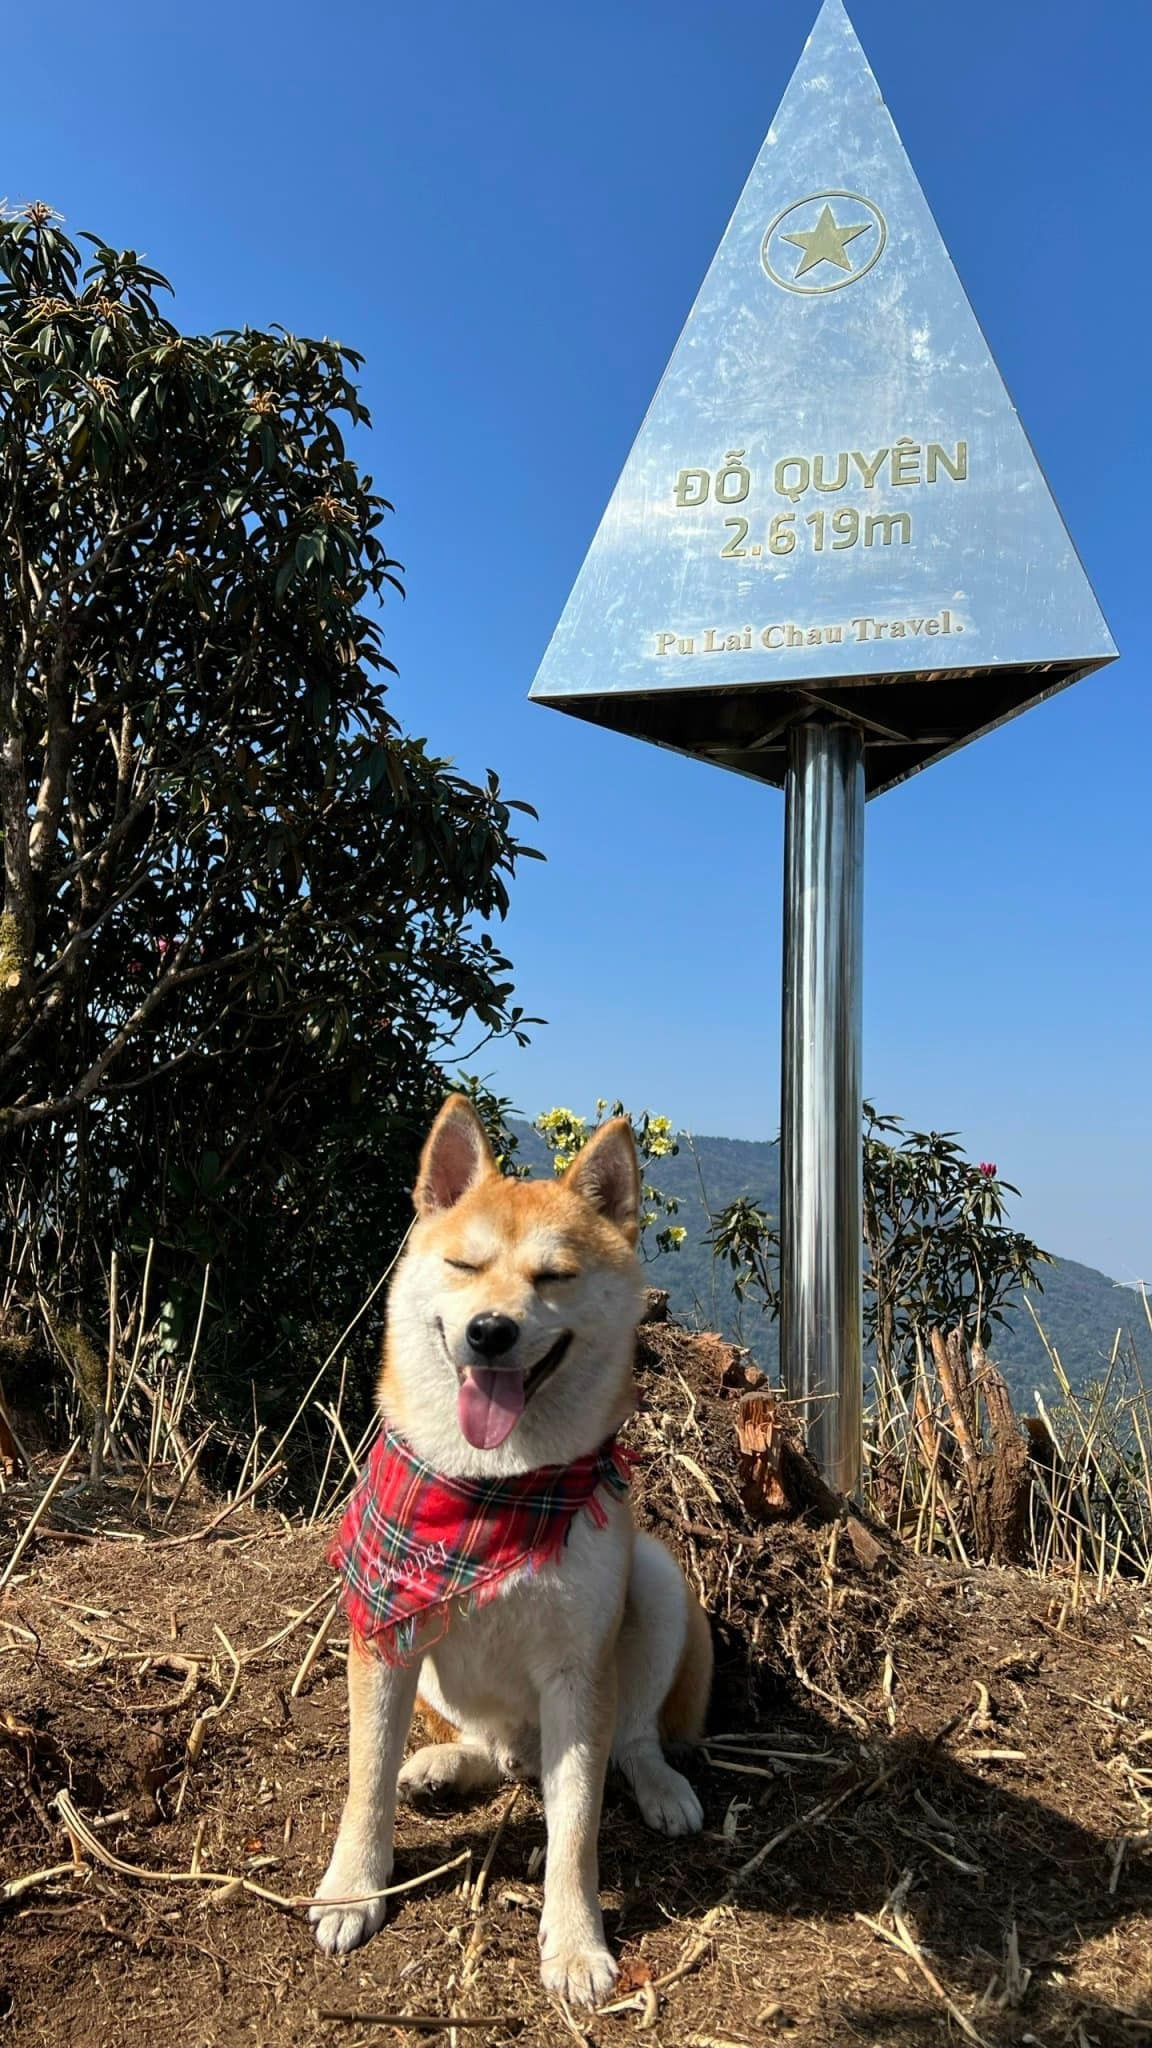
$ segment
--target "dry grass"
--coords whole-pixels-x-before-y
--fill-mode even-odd
[[[342,1630],[316,1638],[331,1599],[320,1530],[242,1505],[207,1534],[203,1512],[132,1502],[127,1478],[74,1500],[70,1533],[43,1515],[0,1608],[0,1790],[5,1858],[0,1970],[19,2042],[71,2048],[231,2048],[380,2040],[381,2030],[543,2048],[573,2037],[610,2047],[635,2033],[658,2048],[789,2041],[801,2048],[911,2047],[956,2036],[1007,2048],[1030,2035],[1050,2048],[1135,2044],[1152,2030],[1147,1944],[1152,1900],[1152,1646],[1152,1597],[1121,1582],[1101,1602],[1087,1585],[1079,1612],[1028,1573],[973,1569],[901,1551],[870,1571],[831,1529],[750,1529],[739,1509],[729,1437],[734,1401],[692,1377],[693,1360],[669,1334],[645,1366],[638,1511],[693,1554],[665,1518],[679,1482],[702,1582],[717,1617],[719,1676],[712,1734],[690,1768],[706,1802],[705,1836],[674,1849],[645,1832],[619,1791],[610,1793],[602,1836],[602,1891],[622,1979],[602,2015],[565,2014],[543,1996],[534,1953],[544,1821],[535,1791],[516,1789],[459,1812],[403,1811],[390,1928],[344,1964],[319,1957],[302,1922],[338,1813],[343,1777]]]
[[[623,1971],[615,1999],[591,2020],[548,2004],[534,1957],[544,1820],[534,1791],[516,1791],[459,1814],[404,1813],[390,1931],[343,1965],[319,1958],[302,1923],[338,1815],[343,1773],[343,1633],[323,1555],[325,1532],[361,1451],[345,1431],[339,1346],[316,1376],[292,1424],[319,1417],[322,1453],[306,1507],[290,1518],[262,1506],[294,1439],[252,1440],[226,1501],[202,1494],[193,1461],[194,1373],[173,1374],[146,1342],[111,1345],[103,1476],[94,1482],[48,1460],[0,1497],[0,1529],[11,1537],[0,1604],[0,2017],[11,2010],[17,2040],[53,2048],[169,2048],[174,2037],[204,2048],[439,2036],[547,2048],[564,2039],[702,2048],[786,2041],[810,2048],[945,2041],[1106,2048],[1152,2039],[1152,1630],[1142,1472],[1114,1466],[1123,1431],[1151,1443],[1146,1406],[1118,1362],[1103,1395],[1052,1410],[1060,1461],[1034,1479],[1034,1565],[1023,1571],[981,1566],[949,1402],[931,1368],[909,1397],[896,1513],[905,1540],[860,1555],[843,1525],[757,1524],[742,1499],[733,1423],[745,1381],[732,1348],[655,1324],[641,1335],[638,1517],[673,1545],[714,1620],[719,1672],[710,1736],[690,1767],[707,1805],[704,1837],[673,1849],[646,1833],[620,1795],[610,1796],[602,1836],[602,1892]],[[898,1438],[891,1420],[872,1475]]]
[[[1024,1427],[1029,1454],[1020,1490],[1021,1540],[1010,1555],[1043,1576],[1072,1577],[1077,1604],[1086,1578],[1098,1593],[1121,1577],[1152,1583],[1152,1403],[1138,1352],[1118,1331],[1102,1378],[1082,1390],[1074,1384],[1025,1296],[1051,1368],[1055,1393],[1033,1392],[1033,1410]],[[970,1390],[951,1384],[942,1332],[934,1332],[930,1349],[918,1344],[913,1368],[900,1377],[873,1384],[865,1425],[865,1494],[870,1506],[918,1554],[943,1554],[964,1565],[983,1554],[974,1503],[974,1477],[990,1482],[992,1466],[1022,1433],[995,1367],[978,1345],[959,1345]],[[1152,1329],[1152,1310],[1144,1294],[1143,1309]]]
[[[152,1294],[152,1244],[149,1248],[139,1301],[128,1303],[121,1297],[117,1255],[110,1262],[106,1361],[95,1397],[89,1368],[81,1369],[46,1300],[40,1297],[44,1334],[71,1378],[72,1392],[63,1417],[73,1439],[70,1459],[84,1443],[90,1448],[87,1482],[75,1480],[66,1497],[74,1499],[107,1480],[132,1480],[131,1507],[149,1514],[158,1502],[164,1522],[204,1497],[203,1469],[226,1466],[235,1475],[205,1528],[175,1538],[181,1544],[208,1534],[287,1473],[298,1497],[309,1466],[315,1482],[307,1522],[327,1523],[347,1495],[370,1442],[373,1424],[350,1441],[344,1413],[350,1337],[376,1304],[403,1249],[403,1244],[312,1376],[287,1423],[272,1441],[256,1416],[250,1431],[238,1432],[203,1412],[198,1401],[197,1370],[212,1268],[205,1266],[199,1313],[186,1361],[171,1356]],[[4,1430],[0,1427],[0,1497],[20,1470],[36,1463],[17,1435],[0,1387],[0,1425],[6,1424],[17,1456],[3,1459]],[[6,1297],[0,1289],[0,1328]]]
[[[864,1496],[872,1512],[919,1555],[944,1555],[965,1567],[983,1554],[1026,1563],[1043,1576],[1071,1578],[1076,1605],[1087,1582],[1098,1592],[1124,1577],[1152,1583],[1152,1401],[1135,1348],[1117,1334],[1106,1370],[1086,1392],[1077,1389],[1025,1297],[1050,1363],[1054,1391],[1033,1395],[1021,1543],[1001,1553],[983,1546],[973,1480],[1003,1453],[995,1367],[978,1346],[960,1345],[970,1396],[958,1401],[944,1361],[942,1331],[899,1373],[872,1379],[865,1428]],[[234,1476],[207,1530],[287,1476],[291,1499],[309,1525],[327,1524],[345,1499],[375,1427],[353,1430],[347,1414],[348,1340],[377,1302],[397,1261],[393,1259],[313,1375],[284,1428],[272,1442],[257,1418],[245,1436],[225,1429],[198,1408],[196,1373],[211,1273],[205,1270],[200,1310],[187,1360],[177,1363],[165,1348],[151,1300],[151,1249],[139,1302],[121,1300],[116,1257],[111,1258],[105,1379],[95,1414],[78,1383],[65,1419],[76,1451],[89,1444],[90,1483],[133,1475],[133,1504],[160,1501],[166,1521],[202,1497],[201,1468],[225,1464]],[[677,1517],[690,1524],[689,1497],[719,1506],[716,1472],[693,1454],[692,1399],[687,1432],[666,1475]],[[75,1374],[47,1303],[43,1303],[45,1333]],[[66,1500],[84,1492],[74,1466]],[[0,1496],[12,1477],[0,1460]],[[1008,1433],[1016,1436],[1020,1427],[1009,1408]],[[1152,1331],[1152,1307],[1144,1295],[1143,1310]],[[717,1355],[736,1355],[716,1339]],[[692,1554],[693,1573],[700,1584],[699,1558]]]

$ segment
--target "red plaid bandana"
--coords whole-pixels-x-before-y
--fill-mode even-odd
[[[391,1663],[401,1664],[411,1655],[420,1622],[435,1616],[442,1635],[450,1620],[453,1602],[477,1606],[492,1598],[505,1578],[522,1567],[532,1569],[560,1554],[578,1511],[586,1507],[599,1528],[608,1520],[597,1494],[602,1485],[619,1498],[626,1492],[634,1456],[610,1438],[600,1449],[566,1466],[548,1466],[515,1476],[478,1480],[448,1477],[421,1461],[402,1438],[386,1426],[344,1514],[328,1560],[343,1577],[342,1603],[354,1633]]]

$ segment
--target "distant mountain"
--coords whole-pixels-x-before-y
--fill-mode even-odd
[[[652,1165],[651,1180],[681,1204],[678,1220],[689,1233],[679,1252],[657,1256],[650,1264],[652,1284],[668,1289],[673,1313],[681,1320],[717,1330],[747,1345],[764,1368],[774,1373],[778,1362],[777,1327],[765,1316],[736,1300],[725,1269],[714,1261],[706,1241],[707,1217],[740,1195],[752,1197],[774,1217],[779,1214],[779,1156],[776,1142],[697,1137],[682,1139],[678,1156]],[[1080,1387],[1106,1370],[1118,1329],[1131,1334],[1144,1357],[1152,1347],[1140,1297],[1135,1291],[1078,1262],[1064,1259],[1042,1269],[1043,1293],[1031,1293],[1031,1301],[1072,1383]],[[1053,1374],[1042,1342],[1023,1299],[1018,1297],[992,1347],[1019,1407],[1031,1409],[1033,1387],[1051,1390]],[[521,1157],[536,1174],[551,1170],[543,1139],[529,1126],[517,1124]]]

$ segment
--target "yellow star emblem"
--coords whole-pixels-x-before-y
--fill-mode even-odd
[[[781,235],[781,239],[802,249],[804,254],[793,276],[798,279],[821,262],[830,262],[843,271],[851,272],[855,265],[846,252],[847,245],[874,224],[868,222],[841,227],[837,226],[830,206],[825,203],[814,229]]]

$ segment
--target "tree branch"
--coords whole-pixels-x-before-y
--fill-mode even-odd
[[[269,942],[264,937],[243,947],[192,968],[178,969],[178,963],[186,954],[193,937],[190,933],[174,962],[93,1062],[79,1082],[66,1096],[0,1110],[0,1132],[9,1132],[68,1114],[97,1094],[105,1075],[126,1047],[174,989],[223,970],[264,950]]]

